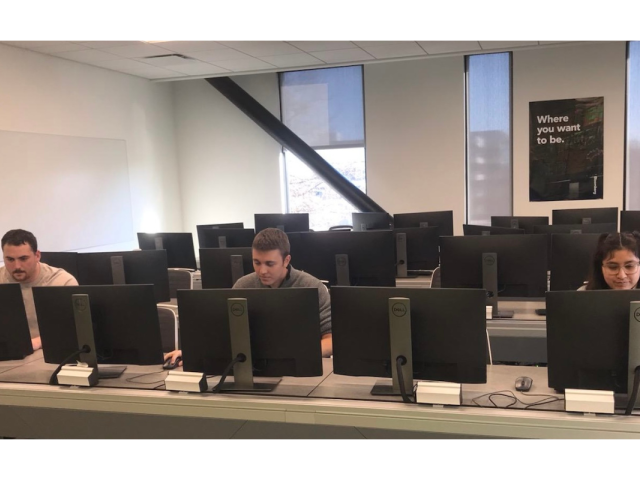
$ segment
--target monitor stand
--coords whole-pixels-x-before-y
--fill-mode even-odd
[[[221,248],[227,248],[227,241],[226,236],[219,236],[218,239],[218,247]]]
[[[496,253],[482,253],[483,287],[487,293],[487,305],[492,306],[492,318],[496,319],[505,318],[513,318],[514,314],[514,311],[498,309],[498,273],[497,263],[498,261]]]
[[[270,392],[277,386],[280,380],[258,383],[254,382],[251,349],[249,320],[248,315],[248,306],[246,298],[228,298],[227,303],[232,355],[235,358],[242,354],[245,358],[244,362],[236,363],[233,368],[233,382],[224,382],[220,391],[249,392]]]
[[[238,280],[244,276],[243,259],[242,255],[231,255],[230,258],[232,285],[234,285]]]
[[[403,278],[408,277],[407,252],[407,248],[406,233],[395,233],[396,247],[396,251],[397,269],[396,276]]]
[[[627,393],[628,399],[632,399],[632,392],[634,387],[635,373],[636,368],[640,365],[640,302],[638,301],[630,302],[629,333],[628,368],[628,374]],[[638,404],[637,400],[632,407],[635,408]]]
[[[73,294],[72,301],[77,338],[78,348],[82,350],[82,347],[87,346],[89,351],[79,354],[79,360],[89,368],[97,372],[96,383],[98,379],[117,378],[126,370],[126,366],[98,366],[90,304],[90,299],[88,294]]]
[[[124,267],[124,263],[123,256],[112,256],[110,258],[112,275],[112,279],[113,285],[125,285],[126,281]]]
[[[336,272],[337,284],[339,286],[350,286],[349,258],[347,254],[336,254],[335,257]]]
[[[394,396],[401,395],[401,391],[399,377],[396,365],[396,358],[403,357],[407,360],[401,368],[403,376],[405,392],[409,395],[413,395],[413,384],[411,326],[410,299],[401,297],[393,297],[388,300],[389,310],[390,348],[391,356],[392,382],[390,386],[388,381],[380,381],[376,383],[371,391],[371,395],[375,395]]]
[[[163,241],[162,237],[155,237],[154,239],[155,249],[158,250],[162,250],[164,249],[163,245]]]

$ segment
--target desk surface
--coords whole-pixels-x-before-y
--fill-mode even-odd
[[[640,416],[625,417],[620,415],[584,415],[551,410],[563,407],[563,402],[541,406],[536,410],[517,408],[495,408],[484,394],[504,390],[512,391],[516,376],[527,375],[535,380],[530,394],[552,395],[546,384],[546,368],[488,365],[488,383],[484,385],[463,385],[463,407],[444,407],[403,403],[390,399],[373,399],[368,392],[377,379],[366,377],[349,377],[331,374],[331,359],[324,359],[325,373],[322,377],[300,379],[284,378],[273,395],[189,394],[147,389],[132,389],[126,377],[102,382],[100,387],[84,388],[5,382],[9,378],[17,380],[20,369],[29,378],[36,378],[36,370],[48,371],[48,367],[36,359],[28,359],[25,364],[0,374],[0,435],[31,438],[421,438],[513,437],[528,438],[640,438]],[[299,388],[309,391],[307,397],[284,394]],[[525,402],[538,400],[518,393],[517,398]],[[130,367],[132,374],[154,367]],[[496,396],[493,401],[502,406],[508,401]]]

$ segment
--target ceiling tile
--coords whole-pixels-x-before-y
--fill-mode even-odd
[[[31,49],[38,47],[45,47],[51,42],[45,41],[3,41],[2,43],[20,48]]]
[[[394,42],[396,43],[377,46],[364,47],[362,48],[377,59],[394,58],[412,56],[427,56],[426,52],[415,42]]]
[[[435,55],[462,52],[467,52],[480,51],[481,47],[477,41],[419,41],[418,44],[429,54]]]
[[[356,48],[354,49],[349,49],[318,52],[314,52],[314,56],[328,63],[337,63],[358,61],[375,59],[362,49]]]
[[[94,65],[109,69],[117,70],[126,69],[146,68],[148,65],[139,61],[131,59],[120,58],[116,60],[100,61],[95,62]]]
[[[221,42],[226,46],[255,57],[260,57],[281,55],[301,53],[299,49],[285,42],[273,41],[234,41],[230,42]]]
[[[212,63],[216,63],[220,61],[234,60],[239,59],[247,59],[254,58],[246,54],[230,48],[225,47],[225,48],[210,51],[198,52],[191,53],[187,56],[207,62]]]
[[[186,74],[165,69],[151,66],[148,66],[140,68],[129,68],[117,69],[121,72],[150,79],[186,77]]]
[[[80,44],[87,47],[97,49],[101,49],[113,47],[123,46],[136,45],[143,42],[137,41],[75,41],[74,43]]]
[[[118,60],[122,57],[98,50],[90,49],[86,50],[70,52],[54,53],[55,56],[83,63],[86,63],[94,65],[103,62],[111,60]]]
[[[210,75],[225,73],[231,73],[230,71],[220,67],[202,62],[187,65],[172,66],[167,68],[172,70],[189,75],[203,75],[212,74]]]
[[[136,45],[103,48],[99,50],[101,51],[127,58],[140,58],[150,56],[170,54],[174,52],[149,44],[144,43],[140,43]]]
[[[267,57],[261,57],[261,59],[271,64],[282,68],[315,65],[324,65],[324,62],[313,56],[303,53],[298,54],[273,56]]]
[[[199,62],[199,60],[188,58],[183,58],[177,54],[170,54],[167,56],[163,56],[151,58],[138,58],[139,61],[147,64],[159,67],[164,67],[193,64]]]
[[[55,53],[69,52],[76,51],[87,50],[90,48],[76,43],[71,42],[57,41],[53,41],[42,47],[35,47],[31,49],[38,52],[50,54]]]
[[[209,51],[224,48],[228,48],[218,42],[212,41],[168,41],[166,42],[154,42],[153,45],[175,52],[187,54],[193,52]]]
[[[290,41],[286,42],[306,52],[328,51],[344,49],[351,49],[356,47],[355,44],[349,41]]]
[[[228,60],[216,62],[216,65],[235,72],[242,71],[274,69],[275,66],[261,60],[251,57],[243,59]]]
[[[395,44],[399,43],[403,43],[404,42],[396,41],[353,41],[353,43],[362,48],[368,49],[370,47],[377,47]]]
[[[527,46],[538,45],[538,41],[480,41],[479,43],[483,50],[494,49],[501,49],[521,47]]]

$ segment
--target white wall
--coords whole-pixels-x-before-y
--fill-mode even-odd
[[[166,83],[155,83],[136,77],[0,44],[0,130],[81,137],[120,139],[126,142],[130,184],[133,224],[132,243],[100,246],[100,250],[137,247],[135,231],[180,231],[182,223],[174,126],[173,85]],[[38,193],[30,190],[29,178],[20,174],[20,165],[1,164],[0,188],[16,181],[23,185],[23,195],[15,199],[15,204],[2,207],[24,210],[24,223],[20,225],[2,225],[3,232],[12,228],[29,228],[29,217],[39,213],[29,210],[29,197]],[[34,231],[42,249],[46,250],[48,232]],[[84,218],[87,230],[100,219]],[[68,222],[76,222],[78,218],[69,218]]]
[[[254,213],[282,213],[280,171],[279,161],[281,146],[205,80],[179,81],[174,84],[175,90],[178,148],[180,163],[180,180],[182,195],[184,231],[192,231],[197,245],[196,224],[236,222],[243,221],[246,228],[254,228]],[[277,74],[236,76],[232,79],[279,119],[279,101]]]
[[[465,195],[464,61],[463,57],[442,58],[366,65],[364,69],[366,138],[367,194],[391,214],[427,211],[453,210],[455,234],[462,234],[461,226],[464,221]]]
[[[605,42],[596,44],[517,51],[513,51],[513,153],[514,175],[514,215],[551,216],[553,209],[608,207],[623,208],[625,102],[626,42]],[[560,99],[567,99],[604,96],[604,198],[600,200],[567,201],[559,202],[529,202],[529,102]]]

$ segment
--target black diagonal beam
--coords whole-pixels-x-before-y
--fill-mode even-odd
[[[206,78],[209,83],[285,148],[293,153],[355,207],[363,212],[386,212],[379,205],[345,178],[299,137],[264,107],[228,77]]]

